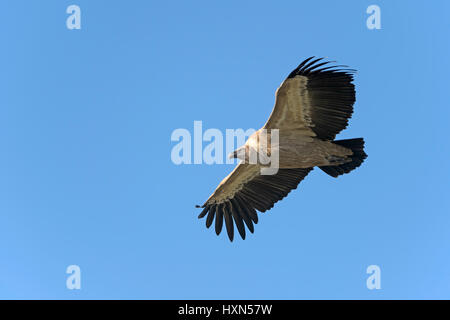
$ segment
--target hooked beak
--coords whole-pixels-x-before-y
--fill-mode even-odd
[[[234,152],[229,153],[228,158],[230,159],[237,158],[237,151],[232,151]]]
[[[235,150],[228,155],[228,158],[231,159],[235,158],[242,159],[245,157],[245,146],[243,146]]]

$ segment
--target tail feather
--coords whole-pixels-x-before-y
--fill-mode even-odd
[[[364,142],[363,138],[355,138],[357,139],[353,139],[337,140],[332,142],[336,144],[350,149],[351,149],[353,153],[350,157],[352,161],[340,165],[334,166],[320,166],[319,168],[329,175],[333,177],[337,177],[340,175],[351,172],[351,171],[360,166],[367,157],[367,155],[364,151]]]

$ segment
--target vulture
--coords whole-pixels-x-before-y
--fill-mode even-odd
[[[233,242],[235,226],[243,240],[246,235],[246,228],[253,234],[254,225],[258,223],[258,212],[264,212],[272,208],[277,201],[281,200],[303,180],[314,167],[318,167],[327,174],[334,178],[347,173],[360,166],[366,157],[363,138],[335,140],[335,136],[346,127],[353,112],[353,105],[355,101],[355,88],[353,82],[355,70],[343,65],[333,65],[333,61],[326,61],[322,58],[310,57],[302,62],[285,79],[275,93],[275,104],[271,114],[264,126],[249,137],[244,146],[231,153],[230,157],[240,159],[239,163],[229,175],[223,179],[216,189],[203,205],[195,207],[203,208],[198,218],[206,218],[206,227],[210,228],[214,221],[216,235],[221,233],[224,222],[229,239]],[[250,161],[249,154],[253,151],[259,155],[262,150],[268,154],[278,153],[278,170],[272,174],[262,174],[262,168],[269,165]],[[267,137],[275,128],[278,134],[278,143],[266,142],[263,146],[267,149],[260,149],[263,141],[262,132]]]

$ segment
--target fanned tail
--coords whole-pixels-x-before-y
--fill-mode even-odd
[[[364,151],[364,138],[356,138],[352,139],[338,140],[332,142],[336,144],[350,149],[351,149],[353,153],[350,157],[352,161],[339,165],[333,166],[320,166],[319,168],[329,175],[333,177],[337,177],[340,175],[348,173],[360,166],[367,157],[367,155]]]

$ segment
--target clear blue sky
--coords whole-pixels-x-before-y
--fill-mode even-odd
[[[1,2],[0,19],[0,151],[0,298],[87,299],[174,299],[254,298],[259,299],[342,298],[374,299],[387,298],[450,298],[449,104],[449,1],[397,1],[178,1],[8,1]],[[369,156],[361,168],[336,180],[315,169],[289,197],[261,216],[254,235],[233,242],[206,229],[193,205],[203,203],[233,165],[174,165],[170,160],[172,130],[179,128],[192,129],[194,120],[202,120],[204,128],[260,128],[272,110],[275,89],[299,62],[310,55],[325,56],[356,69],[357,103],[349,126],[339,138],[365,137]],[[75,3],[82,9],[82,30],[66,29],[66,8]],[[82,290],[66,289],[66,267],[73,264],[81,266]],[[372,4],[380,5],[382,30],[366,29],[366,8]],[[381,290],[366,289],[366,268],[373,264],[381,266]]]

